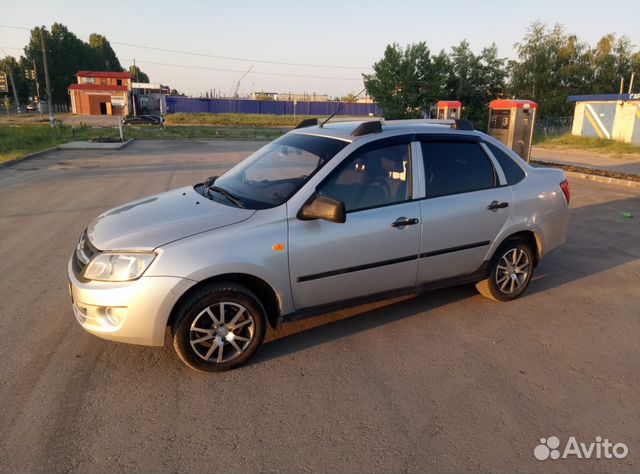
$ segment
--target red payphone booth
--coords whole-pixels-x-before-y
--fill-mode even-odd
[[[529,161],[532,142],[536,110],[538,106],[535,102],[528,100],[504,99],[506,100],[495,100],[489,103],[490,108],[488,130],[489,134],[497,139],[517,153],[522,158]]]
[[[437,106],[437,119],[443,120],[444,119],[460,119],[461,115],[462,103],[459,101],[438,101]]]

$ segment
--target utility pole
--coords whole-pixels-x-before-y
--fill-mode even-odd
[[[44,28],[44,24],[40,29],[41,49],[42,47],[43,64],[45,76],[45,81],[47,96],[47,100],[49,116],[50,125],[51,129],[55,127],[55,122],[53,109],[52,102],[52,95],[51,91],[46,50],[43,31],[45,27]]]
[[[139,73],[138,69],[136,65],[135,58],[133,60],[134,70],[136,74],[136,82],[139,82]]]
[[[15,83],[12,72],[10,67],[7,67],[7,72],[8,72],[12,87],[14,98],[16,105],[18,115],[19,114],[21,113],[21,110],[19,101],[15,85]]]
[[[40,114],[40,120],[42,120],[42,115],[41,98],[39,86],[39,83],[37,71],[35,59],[33,61],[33,67],[35,79],[36,86],[36,90],[38,101],[38,110]]]

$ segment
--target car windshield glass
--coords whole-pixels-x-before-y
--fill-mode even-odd
[[[330,138],[298,134],[288,134],[263,147],[220,177],[215,180],[215,186],[242,202],[246,208],[260,209],[278,206],[287,200],[314,174],[348,144],[348,142]]]

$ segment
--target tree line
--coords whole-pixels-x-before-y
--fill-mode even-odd
[[[0,61],[0,70],[12,73],[20,103],[27,103],[28,97],[37,97],[36,82],[26,72],[34,69],[34,61],[38,80],[40,84],[40,93],[44,101],[46,97],[42,51],[40,32],[42,28],[47,55],[53,104],[65,104],[70,102],[67,90],[69,85],[76,82],[75,73],[81,70],[91,70],[121,72],[125,71],[106,37],[100,34],[94,33],[90,35],[87,42],[80,39],[65,26],[59,23],[53,23],[50,31],[45,28],[36,27],[31,30],[29,42],[24,49],[24,54],[18,59],[8,55]],[[149,82],[148,76],[137,68],[132,66],[127,70],[141,82]],[[13,98],[12,91],[9,97]]]
[[[449,51],[432,54],[425,41],[403,47],[395,43],[388,45],[382,58],[373,65],[373,74],[362,74],[367,92],[384,110],[387,118],[415,118],[423,116],[439,100],[460,100],[464,107],[463,116],[473,121],[476,128],[485,129],[487,122],[488,104],[492,99],[510,97],[535,100],[538,104],[540,116],[564,116],[572,114],[572,105],[566,101],[568,95],[619,92],[621,77],[628,81],[633,71],[640,77],[640,53],[626,36],[605,35],[592,47],[560,25],[550,27],[540,22],[533,22],[527,30],[522,40],[514,45],[516,60],[501,58],[494,43],[475,54],[465,39]],[[69,103],[67,87],[75,81],[75,73],[80,70],[125,71],[105,35],[93,33],[85,43],[61,23],[54,23],[50,30],[42,29],[47,50],[53,103]],[[19,60],[8,56],[0,61],[0,70],[12,72],[19,98],[22,103],[37,95],[35,81],[24,74],[33,68],[34,61],[40,84],[40,94],[45,96],[40,27],[31,29],[29,42]],[[148,75],[133,66],[128,69],[141,82],[149,82]]]
[[[372,74],[362,74],[368,94],[384,109],[386,118],[419,118],[439,100],[460,100],[464,106],[463,117],[471,120],[478,129],[486,129],[488,117],[488,102],[498,98],[512,98],[529,99],[538,103],[541,117],[572,115],[572,104],[567,103],[568,95],[619,93],[621,77],[625,79],[625,93],[632,72],[640,76],[640,53],[626,36],[605,35],[593,47],[582,41],[574,34],[568,33],[562,25],[549,26],[538,21],[531,24],[522,40],[514,45],[517,59],[508,60],[499,56],[496,45],[492,44],[476,54],[472,51],[469,42],[464,40],[448,53],[443,50],[436,55],[432,54],[425,41],[403,47],[397,44],[388,45],[382,58],[374,64]]]

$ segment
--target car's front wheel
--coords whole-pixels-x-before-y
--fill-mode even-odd
[[[491,262],[489,277],[476,284],[476,288],[483,296],[496,301],[509,301],[515,299],[523,293],[530,283],[534,268],[534,259],[533,252],[528,243],[522,240],[515,239],[505,243],[499,248]]]
[[[180,359],[191,368],[202,371],[215,372],[233,369],[243,364],[254,355],[263,342],[266,331],[266,316],[264,308],[256,296],[247,288],[236,283],[229,282],[210,285],[197,290],[183,301],[177,309],[172,327],[173,345]]]

